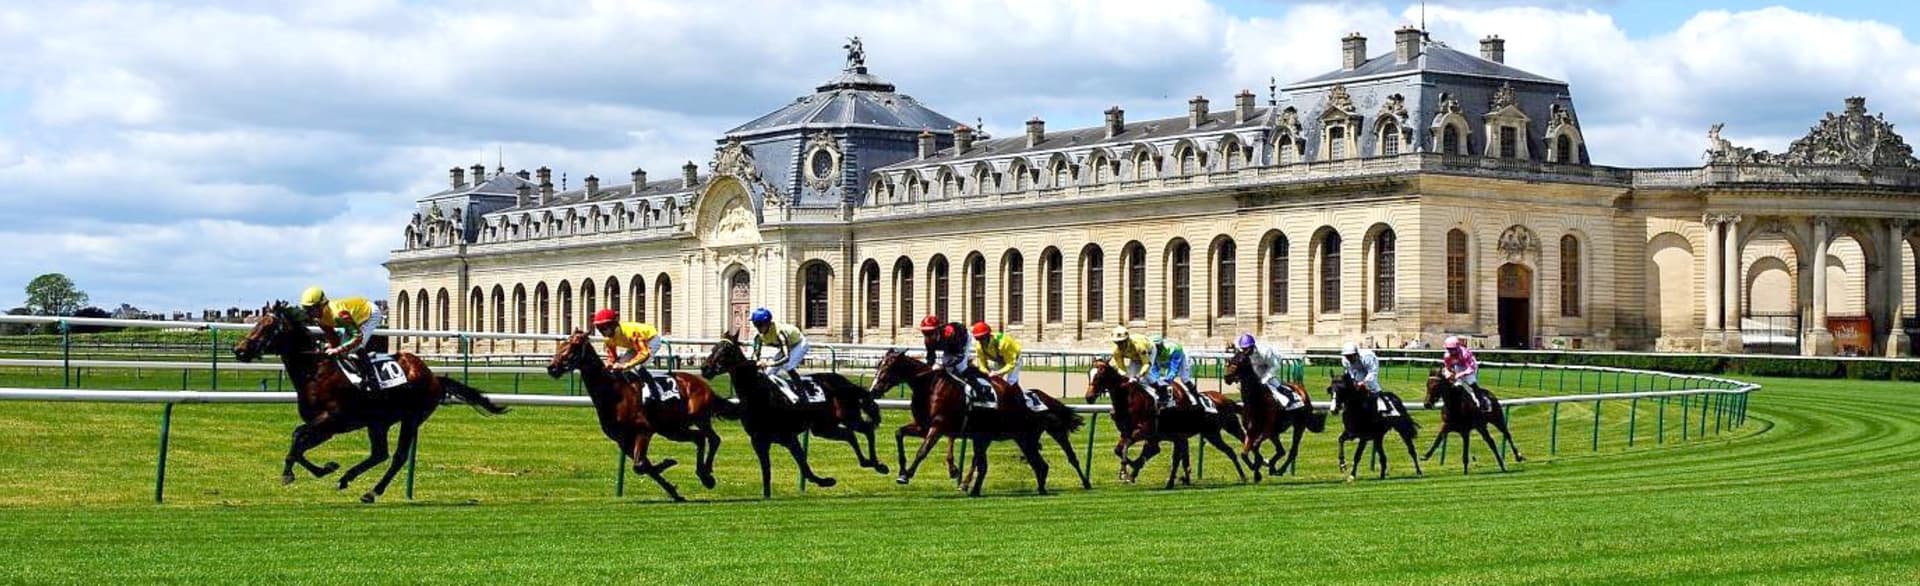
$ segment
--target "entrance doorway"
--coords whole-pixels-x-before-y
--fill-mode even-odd
[[[1532,344],[1531,301],[1533,278],[1531,269],[1519,264],[1508,263],[1498,269],[1498,326],[1500,337],[1500,348],[1530,348]]]
[[[729,290],[728,295],[730,311],[729,315],[732,329],[740,335],[745,336],[751,335],[749,316],[751,309],[751,285],[749,273],[743,269],[734,273],[729,280]]]

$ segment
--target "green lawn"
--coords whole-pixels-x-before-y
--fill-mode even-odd
[[[1697,410],[1688,410],[1689,440],[1680,440],[1680,404],[1667,406],[1663,441],[1658,402],[1603,404],[1596,452],[1591,404],[1561,406],[1557,454],[1550,455],[1551,410],[1538,406],[1515,410],[1516,441],[1534,459],[1500,475],[1489,460],[1475,459],[1473,476],[1461,477],[1456,445],[1446,464],[1427,462],[1425,478],[1411,478],[1403,452],[1394,451],[1394,478],[1345,484],[1333,464],[1333,433],[1307,437],[1299,476],[1243,486],[1215,452],[1194,487],[1166,493],[1154,481],[1128,487],[1115,482],[1110,421],[1098,419],[1093,491],[1082,491],[1052,446],[1055,496],[1033,495],[1031,474],[1007,446],[997,447],[986,499],[960,498],[932,458],[911,487],[856,467],[844,445],[813,444],[815,466],[841,486],[797,493],[790,459],[775,453],[775,500],[759,501],[757,466],[735,423],[727,423],[716,491],[700,489],[687,462],[668,474],[695,503],[666,504],[652,484],[628,477],[626,498],[614,498],[615,452],[584,409],[525,408],[491,419],[457,406],[444,409],[425,429],[414,502],[398,482],[381,504],[363,507],[354,499],[371,478],[340,494],[325,479],[278,486],[279,460],[295,415],[289,406],[184,405],[176,408],[166,505],[151,505],[160,406],[0,402],[0,541],[8,545],[0,582],[178,581],[333,583],[381,582],[668,583],[752,582],[1217,583],[1346,582],[1475,583],[1552,582],[1810,582],[1909,583],[1920,579],[1920,469],[1910,463],[1920,434],[1920,393],[1900,383],[1766,379],[1745,427],[1699,439]],[[315,451],[316,459],[350,463],[365,452],[365,440],[350,436]],[[0,371],[0,386],[45,386],[50,372]],[[127,374],[102,374],[91,387],[130,388]],[[154,374],[152,388],[179,388],[179,372]],[[691,462],[691,446],[662,443],[658,451]],[[1147,478],[1164,481],[1165,458],[1149,466]],[[1505,396],[1545,394],[1510,382]],[[510,379],[490,378],[475,383],[500,392]],[[882,438],[884,461],[894,463],[890,432]],[[1437,426],[1427,418],[1420,448]],[[221,384],[257,389],[257,380]]]

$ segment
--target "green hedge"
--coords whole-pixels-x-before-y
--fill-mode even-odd
[[[1877,380],[1920,381],[1920,362],[1865,359],[1792,358],[1772,356],[1714,356],[1637,354],[1629,355],[1573,352],[1563,353],[1519,353],[1488,350],[1475,352],[1481,361],[1510,363],[1582,365],[1637,369],[1686,374],[1739,374],[1757,376],[1805,378],[1845,378]],[[1376,350],[1382,356],[1402,356],[1438,358],[1438,351]]]

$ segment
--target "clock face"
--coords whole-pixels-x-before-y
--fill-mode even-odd
[[[832,154],[823,148],[814,151],[810,157],[809,165],[811,178],[818,180],[824,180],[830,178],[833,171],[834,163]]]

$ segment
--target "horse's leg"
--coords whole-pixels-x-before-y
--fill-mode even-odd
[[[815,436],[823,439],[844,441],[848,444],[859,465],[863,468],[870,469],[880,469],[880,473],[885,473],[885,466],[875,459],[870,459],[867,454],[861,448],[857,432],[841,428],[835,428],[829,431],[816,432]]]
[[[1169,469],[1169,476],[1165,488],[1170,489],[1174,488],[1176,478],[1190,453],[1187,440],[1183,439],[1177,439],[1172,442],[1174,446]]]
[[[1177,440],[1179,444],[1179,451],[1175,452],[1181,456],[1176,458],[1180,463],[1180,469],[1182,474],[1181,479],[1183,484],[1190,486],[1192,485],[1192,465],[1191,454],[1192,436]]]
[[[898,462],[898,469],[904,473],[906,470],[907,466],[904,448],[904,438],[907,434],[908,426],[902,426],[896,430],[895,434]],[[923,444],[925,438],[923,436]]]
[[[923,461],[938,444],[944,433],[938,426],[930,426],[923,437],[923,441],[912,462],[904,462],[895,481],[903,485],[909,483],[917,471]]]
[[[1507,471],[1504,461],[1504,454],[1497,443],[1496,444],[1486,428],[1483,424],[1478,429],[1483,439],[1496,457],[1496,461],[1502,472]]]
[[[1366,437],[1355,437],[1356,448],[1353,454],[1353,469],[1348,471],[1347,482],[1353,482],[1356,478],[1360,462],[1368,441]]]
[[[1038,432],[1024,433],[1015,440],[1025,456],[1036,477],[1037,489],[1039,494],[1047,494],[1047,479],[1050,466],[1043,458],[1040,451],[1040,436]]]
[[[797,438],[792,436],[782,437],[779,443],[786,447],[792,456],[803,479],[823,488],[829,488],[834,486],[838,483],[834,478],[817,475],[811,468],[806,454]]]
[[[1123,433],[1117,442],[1114,451],[1120,466],[1118,480],[1124,483],[1134,483],[1134,474],[1139,469],[1134,460],[1130,459],[1127,454],[1130,443],[1129,438]],[[1143,447],[1143,456],[1146,451]]]
[[[1384,479],[1388,477],[1389,469],[1389,463],[1385,454],[1384,447],[1384,435],[1373,442],[1374,453],[1375,457],[1379,463],[1379,478]],[[1409,453],[1412,454],[1413,450],[1410,448]]]
[[[962,475],[961,467],[955,461],[955,445],[959,438],[950,435],[945,438],[946,442],[946,456],[945,460],[950,479],[954,480],[959,485]]]
[[[969,439],[974,449],[971,475],[972,477],[968,494],[975,497],[981,496],[984,480],[987,475],[988,467],[987,451],[993,440],[985,434],[978,434]]]
[[[1287,457],[1285,462],[1280,469],[1280,474],[1291,473],[1297,475],[1296,461],[1299,451],[1299,447],[1305,430],[1304,426],[1294,426],[1292,430],[1292,437],[1291,446],[1287,453]]]
[[[1411,463],[1415,466],[1416,476],[1424,476],[1419,459],[1413,458],[1416,452],[1413,439],[1417,431],[1413,428],[1408,419],[1408,424],[1404,424],[1398,428],[1400,436],[1407,449]],[[1468,450],[1462,449],[1463,453]]]
[[[882,462],[878,458],[876,440],[876,428],[879,420],[876,417],[873,422],[865,425],[861,431],[867,439],[868,454],[867,459],[872,463],[871,468],[878,473],[883,475],[890,472],[889,468]]]
[[[1496,424],[1506,444],[1512,451],[1516,463],[1525,461],[1512,437],[1508,427],[1508,422],[1502,410],[1496,407],[1494,414]]]
[[[1091,489],[1090,479],[1087,471],[1083,469],[1072,446],[1069,432],[1059,429],[1055,429],[1048,432],[1063,451],[1067,461],[1081,481],[1083,489]]]
[[[1142,447],[1139,456],[1133,459],[1131,465],[1130,482],[1138,479],[1139,473],[1150,460],[1162,451],[1160,438],[1141,439]],[[1173,467],[1177,468],[1178,462],[1172,462]]]
[[[1450,432],[1446,422],[1442,421],[1441,425],[1425,455],[1421,457],[1421,461],[1430,461],[1437,449],[1446,443],[1447,436]]]
[[[367,428],[370,445],[370,454],[366,459],[348,469],[337,483],[337,490],[345,490],[352,481],[368,470],[388,459],[388,439],[389,425],[371,425]]]
[[[1462,445],[1460,458],[1463,468],[1463,475],[1470,475],[1471,442],[1470,429],[1463,428],[1457,432],[1462,438]]]
[[[720,435],[712,429],[710,420],[700,429],[696,439],[705,446],[703,454],[696,467],[696,475],[704,487],[708,489],[714,488],[716,484],[713,473],[714,464],[721,441]]]
[[[763,499],[771,499],[771,481],[769,451],[770,443],[764,435],[752,434],[750,439],[759,462],[763,487]]]
[[[1341,472],[1347,472],[1348,470],[1345,447],[1346,443],[1351,439],[1344,431],[1338,439],[1336,452],[1339,458],[1339,468]],[[1356,465],[1358,457],[1356,453],[1355,460]]]
[[[388,470],[383,474],[381,479],[370,491],[363,495],[361,499],[363,503],[371,504],[381,496],[401,468],[410,460],[417,438],[420,422],[414,421],[402,421],[398,441]]]
[[[1236,471],[1242,483],[1246,482],[1247,476],[1241,461],[1237,455],[1225,441],[1221,434],[1215,430],[1210,430],[1204,434],[1205,441],[1226,455],[1235,465]]]
[[[663,477],[663,472],[677,464],[672,458],[663,459],[661,463],[656,465],[651,462],[648,453],[651,439],[653,434],[649,431],[642,431],[635,434],[631,447],[630,457],[633,461],[633,469],[636,474],[650,477],[662,488],[673,501],[683,503],[686,499],[679,494],[675,486]]]
[[[1260,463],[1263,459],[1260,454],[1259,447],[1266,440],[1263,434],[1249,433],[1243,439],[1241,451],[1237,459],[1253,470],[1255,483],[1261,482],[1263,477]]]

